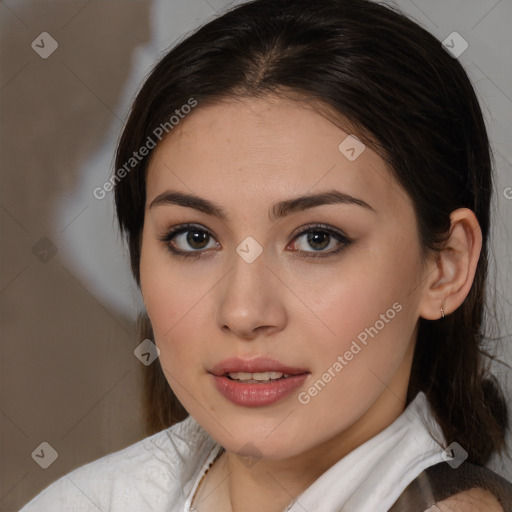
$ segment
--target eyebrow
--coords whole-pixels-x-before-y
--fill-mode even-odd
[[[328,204],[344,204],[357,205],[375,213],[378,213],[369,204],[362,200],[337,190],[332,190],[324,192],[304,195],[278,202],[273,205],[269,213],[269,219],[273,221],[291,214],[309,209],[315,207]],[[149,207],[150,209],[157,206],[172,204],[195,209],[223,220],[227,220],[227,214],[220,206],[206,199],[193,194],[174,191],[166,191],[153,199]]]

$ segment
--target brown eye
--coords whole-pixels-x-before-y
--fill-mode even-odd
[[[211,236],[209,234],[201,230],[189,230],[187,232],[186,241],[192,248],[197,249],[205,249],[205,241],[207,242]]]
[[[294,239],[294,244],[295,248],[298,252],[305,253],[310,257],[320,257],[329,256],[338,253],[352,242],[348,237],[334,229],[321,225],[319,226],[314,226],[303,229]],[[301,239],[304,241],[296,242]]]
[[[208,249],[220,247],[209,231],[198,226],[192,225],[183,225],[172,229],[162,237],[160,239],[166,246],[171,253],[182,256],[188,256],[197,257],[202,255]],[[213,242],[212,246],[209,242]]]
[[[307,233],[307,242],[313,249],[318,250],[322,250],[328,247],[331,237],[328,233],[320,231],[315,231]]]

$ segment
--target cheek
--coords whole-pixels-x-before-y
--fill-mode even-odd
[[[141,276],[141,288],[147,312],[152,326],[156,344],[161,351],[160,360],[166,374],[175,375],[187,375],[198,367],[197,361],[201,361],[201,340],[208,335],[205,319],[212,317],[205,309],[208,302],[206,294],[214,288],[215,278],[206,274],[198,279],[191,264],[188,268],[172,261],[171,257],[159,248],[147,245],[141,252],[140,272]],[[195,365],[188,364],[193,361]]]
[[[325,335],[316,337],[314,357],[317,363],[317,371],[322,374],[330,369],[340,376],[336,380],[340,386],[361,390],[373,385],[383,386],[378,380],[388,381],[401,363],[413,337],[416,324],[419,294],[412,284],[416,282],[419,274],[419,253],[402,255],[381,245],[378,252],[367,251],[364,256],[351,258],[346,267],[341,266],[338,280],[318,280],[324,283],[324,288],[316,287],[313,292],[309,289],[308,302],[323,324],[322,331]],[[315,339],[310,327],[310,339]],[[334,392],[335,385],[331,387]]]
[[[338,373],[343,374],[350,386],[357,388],[368,383],[368,377],[372,371],[386,379],[395,371],[402,360],[413,334],[415,325],[413,310],[403,299],[397,300],[398,295],[393,293],[367,295],[358,288],[348,297],[341,293],[335,307],[331,305],[319,311],[319,315],[324,319],[331,332],[328,336],[319,337],[314,356],[317,362],[316,370],[321,373],[333,368]],[[335,363],[339,363],[336,368],[332,367]],[[312,332],[309,337],[314,337]]]
[[[324,432],[328,436],[348,427],[362,415],[386,389],[394,389],[393,379],[402,366],[414,335],[415,324],[414,309],[403,297],[402,290],[382,290],[370,280],[363,282],[359,279],[354,285],[349,281],[343,289],[339,289],[339,295],[319,310],[318,314],[335,334],[315,337],[314,332],[311,328],[305,338],[318,340],[313,350],[304,345],[304,350],[313,371],[308,383],[297,398],[300,405],[299,410],[307,416],[312,428]]]
[[[417,282],[419,271],[419,260],[413,253],[403,257],[395,251],[387,250],[381,246],[374,251],[365,248],[352,254],[337,268],[310,274],[309,277],[298,276],[297,282],[302,282],[297,293],[307,298],[307,303],[326,328],[324,332],[332,339],[351,339],[377,322],[380,328],[385,321],[385,326],[402,322],[405,318],[414,324],[413,313],[417,299],[413,283]],[[400,315],[396,314],[396,309],[402,309]]]

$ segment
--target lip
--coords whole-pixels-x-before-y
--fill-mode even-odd
[[[216,388],[226,399],[237,405],[248,407],[263,407],[274,403],[284,398],[301,386],[310,373],[308,370],[289,366],[269,358],[257,358],[249,360],[237,358],[231,358],[218,363],[211,371]],[[235,372],[257,373],[271,371],[281,372],[289,375],[289,377],[268,382],[259,383],[231,380],[226,373]]]
[[[265,383],[251,383],[234,381],[225,376],[217,376],[213,375],[214,382],[217,389],[226,399],[237,405],[248,407],[263,407],[274,403],[284,398],[289,395],[303,384],[309,373],[301,373],[303,374],[294,375],[286,378]]]
[[[307,369],[303,368],[297,368],[288,366],[274,359],[263,357],[259,357],[251,359],[244,359],[235,357],[224,360],[214,366],[210,372],[211,373],[216,376],[222,376],[231,372],[240,372],[253,373],[274,371],[292,375],[297,375],[305,373],[309,373]]]

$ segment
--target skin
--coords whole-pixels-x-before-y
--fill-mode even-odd
[[[498,512],[503,512],[503,508],[494,495],[483,489],[474,488],[463,493],[459,493],[445,500],[430,508],[426,512]]]
[[[209,106],[198,106],[153,152],[146,177],[147,197],[140,261],[141,289],[167,380],[186,409],[225,450],[203,479],[193,505],[199,511],[280,511],[336,462],[392,423],[404,409],[419,316],[439,319],[441,305],[447,315],[462,303],[470,288],[481,245],[480,227],[471,211],[463,208],[452,213],[452,233],[445,252],[423,259],[411,200],[391,175],[383,159],[368,146],[355,161],[349,161],[337,147],[350,134],[331,123],[305,103],[269,96],[258,99],[231,100]],[[246,359],[264,355],[311,372],[301,389],[274,404],[256,408],[235,405],[218,393],[209,370],[217,363],[235,355]],[[403,309],[305,406],[296,397],[319,379],[365,328],[372,327],[397,302]],[[372,209],[352,204],[325,204],[270,221],[268,212],[276,201],[334,189],[366,202]],[[196,194],[221,206],[227,217],[223,220],[194,209],[174,204],[151,205],[155,198],[168,190]],[[201,245],[187,244],[186,233],[173,240],[175,248],[190,252],[203,251],[201,258],[175,256],[161,239],[170,227],[192,222],[213,235]],[[307,243],[307,235],[296,235],[299,228],[320,223],[342,231],[352,242],[346,245],[332,237],[320,238],[321,249]],[[264,249],[252,264],[241,258],[235,249],[249,235]],[[328,253],[342,246],[340,253],[314,258],[318,252]],[[247,455],[259,458],[255,464],[247,464]]]

